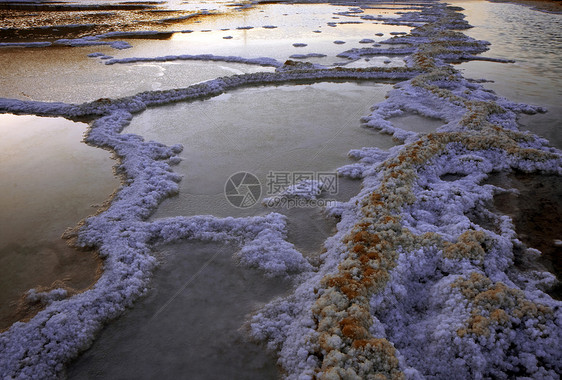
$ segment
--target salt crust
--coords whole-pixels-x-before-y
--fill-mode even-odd
[[[284,64],[274,59],[265,57],[259,58],[246,58],[235,56],[218,56],[210,54],[202,54],[200,55],[171,55],[151,58],[149,57],[135,57],[116,59],[112,59],[105,62],[108,65],[128,63],[145,62],[162,62],[182,60],[218,61],[231,62],[276,67],[280,67]]]
[[[403,44],[412,44],[405,69],[327,69],[290,61],[271,73],[246,74],[213,80],[183,89],[143,93],[123,99],[104,99],[79,105],[0,99],[0,111],[72,118],[94,117],[87,143],[115,151],[121,160],[118,169],[125,181],[107,211],[88,219],[76,234],[78,245],[97,248],[104,260],[104,272],[96,286],[68,299],[60,288],[44,294],[31,290],[28,295],[49,304],[28,323],[18,322],[0,336],[0,372],[7,378],[54,378],[62,372],[65,364],[89,346],[97,331],[144,293],[157,260],[151,254],[153,246],[186,239],[238,242],[241,249],[236,255],[242,265],[259,268],[269,275],[292,275],[296,285],[292,295],[273,301],[253,317],[250,325],[253,336],[276,352],[287,379],[336,378],[477,378],[521,376],[556,379],[561,371],[562,315],[560,304],[543,292],[553,281],[552,275],[541,272],[521,272],[513,266],[513,247],[519,244],[510,218],[489,213],[484,205],[500,189],[479,183],[493,170],[540,171],[562,175],[562,156],[543,139],[517,131],[516,114],[542,112],[540,108],[510,102],[465,79],[446,62],[465,58],[484,50],[486,44],[450,30],[468,28],[458,8],[430,2],[418,4],[422,12],[404,13],[400,18],[382,21],[417,27],[407,36],[393,37]],[[390,79],[405,79],[362,120],[365,125],[391,134],[404,143],[388,151],[368,147],[349,152],[358,162],[340,169],[340,173],[364,179],[362,192],[347,203],[334,203],[326,212],[340,218],[337,234],[326,240],[321,266],[313,268],[285,237],[286,219],[277,213],[251,218],[218,218],[211,216],[177,217],[147,222],[148,218],[164,198],[177,192],[180,179],[171,169],[183,147],[143,141],[139,136],[121,133],[134,114],[152,106],[215,96],[225,91],[246,85],[273,85],[297,80],[362,79]],[[395,127],[389,119],[406,111],[444,120],[444,124],[435,134],[418,134]],[[496,222],[494,232],[467,219],[467,212],[484,214]],[[460,175],[456,181],[441,180],[444,174]]]
[[[359,162],[340,168],[340,174],[363,178],[363,191],[348,203],[338,203],[326,211],[341,218],[336,235],[326,241],[322,264],[316,273],[297,287],[292,296],[272,302],[253,318],[251,325],[255,336],[264,341],[280,356],[278,361],[290,379],[439,378],[506,378],[514,376],[556,379],[561,371],[561,332],[562,314],[559,303],[543,292],[556,281],[551,274],[540,272],[520,272],[513,264],[514,246],[520,245],[509,217],[491,214],[485,206],[500,189],[480,184],[492,171],[514,169],[562,174],[561,152],[547,146],[543,139],[517,131],[516,114],[542,112],[542,108],[512,103],[465,79],[446,62],[464,59],[485,50],[487,43],[473,40],[451,29],[466,28],[458,9],[435,4],[411,19],[418,21],[426,14],[427,24],[414,29],[408,37],[395,37],[396,43],[412,44],[407,62],[410,68],[423,68],[427,71],[413,79],[399,84],[389,93],[386,101],[374,106],[371,114],[362,119],[364,125],[391,134],[404,144],[387,151],[370,147],[349,152]],[[443,120],[443,126],[434,134],[425,135],[403,130],[393,125],[391,119],[406,112]],[[496,228],[492,231],[473,222],[466,216],[470,212],[493,218]],[[456,174],[460,178],[451,182],[440,178],[447,174]]]
[[[156,242],[167,243],[185,238],[209,240],[237,240],[242,249],[235,255],[242,265],[259,268],[270,276],[283,276],[310,271],[312,267],[285,237],[286,223],[283,216],[274,213],[262,218],[227,218],[223,220],[209,216],[161,220],[153,223],[145,222],[162,200],[178,191],[179,176],[172,171],[172,166],[179,162],[180,145],[168,146],[152,141],[145,142],[140,136],[120,133],[129,124],[134,114],[152,106],[212,97],[241,86],[282,84],[291,81],[308,80],[381,78],[404,79],[416,76],[417,71],[405,69],[398,72],[384,69],[312,69],[307,65],[290,62],[276,73],[256,73],[220,78],[181,89],[141,93],[135,96],[115,100],[103,99],[78,105],[62,103],[28,102],[12,99],[0,99],[0,112],[20,113],[73,118],[96,118],[86,139],[88,144],[113,150],[121,160],[117,170],[125,179],[124,185],[120,188],[108,209],[101,214],[87,219],[77,235],[77,245],[96,248],[104,261],[104,273],[92,289],[67,299],[52,301],[28,323],[18,322],[0,336],[0,372],[14,378],[54,378],[62,372],[66,363],[90,346],[97,331],[107,322],[120,314],[145,292],[153,270],[158,263],[151,253]]]

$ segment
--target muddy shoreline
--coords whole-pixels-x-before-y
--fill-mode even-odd
[[[32,40],[49,41],[56,39],[73,39],[113,32],[169,31],[170,27],[194,21],[200,14],[193,11],[168,9],[145,3],[106,5],[101,6],[91,5],[60,4],[54,5],[47,4],[41,5],[36,4],[24,5],[8,3],[0,3],[0,19],[2,19],[2,27],[0,31],[0,42],[15,42]]]

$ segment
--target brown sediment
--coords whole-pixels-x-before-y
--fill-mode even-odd
[[[23,9],[5,8],[0,8],[0,19],[2,19],[2,28],[0,32],[0,42],[14,42],[24,40],[48,40],[64,38],[79,38],[87,36],[98,35],[110,32],[126,32],[155,31],[168,32],[171,25],[192,22],[203,16],[191,11],[186,11],[162,9],[143,9],[138,10],[133,7],[126,9],[110,9],[100,8],[84,9],[79,7],[50,10],[40,9],[32,11]],[[152,38],[150,36],[144,36],[144,38]]]
[[[458,80],[452,67],[438,67],[433,57],[446,51],[448,42],[439,42],[439,37],[451,34],[432,29],[436,24],[429,24],[417,29],[431,32],[433,43],[423,46],[412,57],[416,67],[423,73],[412,80],[412,84],[467,110],[459,124],[463,132],[437,133],[423,135],[415,142],[405,146],[399,155],[381,164],[382,179],[379,187],[359,203],[363,216],[343,240],[346,247],[345,257],[338,266],[336,273],[327,275],[322,280],[317,300],[312,309],[317,325],[319,351],[315,355],[323,360],[316,370],[323,379],[378,377],[390,379],[403,379],[394,347],[388,340],[374,337],[370,332],[373,321],[370,310],[370,298],[385,288],[400,252],[407,254],[423,247],[434,247],[446,258],[453,260],[469,259],[482,261],[493,243],[484,231],[468,231],[460,235],[456,243],[444,242],[439,235],[432,233],[416,235],[402,225],[400,214],[403,207],[417,201],[412,188],[417,179],[419,169],[432,158],[445,153],[449,143],[462,144],[466,149],[477,151],[495,148],[522,159],[541,162],[558,156],[540,150],[520,148],[520,143],[531,139],[531,135],[506,130],[488,121],[492,114],[506,111],[496,103],[469,100],[433,84],[434,80]],[[509,323],[511,316],[518,318],[543,318],[550,310],[526,299],[523,292],[489,280],[475,272],[468,281],[459,280],[455,285],[475,306],[465,329],[458,330],[458,335],[474,334],[487,335],[492,324],[503,325]],[[455,12],[451,7],[439,23],[449,23]]]
[[[49,292],[56,289],[63,289],[67,291],[67,298],[91,289],[96,284],[103,273],[103,260],[96,249],[84,248],[77,245],[77,233],[84,225],[87,218],[94,215],[98,215],[108,209],[118,191],[117,188],[103,203],[96,211],[96,213],[81,220],[75,227],[69,228],[62,234],[61,240],[50,247],[41,247],[31,248],[35,251],[38,250],[50,252],[56,262],[52,268],[52,276],[41,269],[41,275],[36,279],[37,283],[29,288],[39,292]],[[41,301],[33,301],[28,299],[27,290],[22,293],[3,299],[4,307],[0,308],[0,333],[6,330],[15,322],[26,322],[33,318],[36,314],[45,308],[46,304]],[[29,250],[25,247],[18,247],[8,246],[7,250]]]
[[[533,8],[533,9],[550,13],[562,13],[562,0],[487,0],[491,2],[504,3],[510,3],[522,5]]]
[[[371,339],[376,339],[368,333],[373,321],[364,315],[370,315],[370,298],[384,288],[390,277],[391,270],[395,267],[399,249],[413,251],[422,247],[435,247],[441,250],[446,258],[459,260],[466,259],[482,260],[490,248],[489,239],[485,233],[480,231],[468,231],[461,235],[455,244],[444,242],[437,234],[429,233],[419,236],[401,226],[399,213],[402,207],[414,203],[416,199],[412,187],[417,177],[417,169],[431,158],[444,152],[448,143],[462,143],[468,150],[482,150],[497,148],[526,159],[543,160],[546,153],[519,148],[517,142],[521,136],[510,132],[501,137],[499,130],[482,121],[477,130],[488,128],[493,136],[475,134],[471,132],[438,133],[426,135],[408,146],[395,158],[384,163],[382,167],[384,175],[379,189],[363,199],[362,207],[363,217],[344,240],[348,248],[348,254],[338,267],[338,273],[324,277],[322,284],[325,290],[318,299],[312,310],[318,321],[319,344],[323,361],[320,370],[327,379],[333,374],[341,376],[363,376],[369,373],[391,378],[403,378],[392,344],[384,339],[378,339],[379,345],[368,345],[368,351],[363,349]],[[474,320],[469,323],[468,333],[485,331],[489,324],[476,313]],[[503,315],[500,310],[494,313],[495,320],[501,320]],[[524,300],[524,310],[530,309],[532,302]],[[383,351],[377,351],[377,347],[384,347]]]
[[[56,251],[54,259],[59,261],[50,269],[57,272],[53,274],[58,280],[47,280],[53,277],[46,273],[42,273],[38,282],[33,288],[37,292],[49,292],[55,289],[64,289],[67,293],[67,297],[86,291],[95,285],[101,276],[103,271],[103,261],[96,250],[77,249],[70,247],[65,247],[64,243],[52,248]],[[0,333],[6,330],[15,322],[26,322],[33,318],[36,314],[45,308],[46,304],[39,300],[30,300],[27,296],[27,291],[3,300],[5,303],[0,316]],[[47,283],[41,281],[53,281]]]

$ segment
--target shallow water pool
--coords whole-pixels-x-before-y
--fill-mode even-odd
[[[56,280],[61,280],[69,287],[84,289],[95,281],[100,261],[92,252],[79,252],[68,246],[61,236],[67,228],[72,228],[82,219],[94,213],[119,185],[118,179],[113,175],[112,168],[114,163],[109,152],[91,147],[81,142],[87,124],[73,122],[62,118],[51,118],[5,114],[0,116],[0,198],[0,315],[13,323],[14,303],[28,289],[38,286],[48,287]]]
[[[94,345],[68,368],[69,379],[120,378],[153,379],[157,377],[201,379],[270,379],[278,377],[274,358],[266,353],[265,348],[248,341],[243,327],[248,315],[276,296],[283,295],[289,285],[281,279],[265,279],[262,273],[253,270],[237,267],[231,257],[236,247],[214,243],[186,242],[164,247],[161,253],[164,261],[152,281],[153,288],[146,297],[138,302],[133,309],[106,328]]]
[[[558,15],[532,10],[527,7],[506,3],[497,3],[482,1],[459,1],[454,4],[465,8],[466,20],[475,27],[466,32],[470,37],[487,40],[492,43],[489,51],[482,56],[511,59],[516,63],[467,62],[457,66],[467,78],[483,78],[492,81],[483,85],[510,100],[544,106],[549,110],[546,114],[530,115],[521,115],[520,120],[521,127],[548,139],[553,146],[562,149],[562,131],[561,127],[562,109],[559,102],[562,97],[562,62],[560,58],[562,51],[562,18]]]
[[[155,217],[207,214],[218,216],[239,216],[266,212],[260,205],[246,209],[238,209],[231,206],[224,195],[224,186],[230,176],[238,172],[248,172],[257,176],[261,183],[263,197],[275,194],[267,194],[268,172],[334,172],[339,167],[353,162],[347,157],[348,150],[365,146],[388,148],[395,144],[391,137],[360,126],[359,118],[367,113],[371,105],[383,100],[391,85],[368,83],[320,83],[307,85],[290,85],[241,89],[208,100],[177,104],[150,109],[135,117],[124,132],[138,134],[149,140],[153,140],[169,144],[183,143],[182,162],[174,170],[184,176],[180,186],[180,194],[165,201],[159,208]]]
[[[185,62],[141,63],[133,65],[106,65],[98,59],[88,58],[87,53],[100,52],[111,55],[116,50],[106,47],[65,48],[52,48],[2,49],[0,56],[0,97],[55,102],[81,103],[102,98],[117,98],[134,95],[140,92],[187,87],[193,84],[223,76],[261,71],[271,71],[271,68],[223,62],[201,62],[195,61]]]

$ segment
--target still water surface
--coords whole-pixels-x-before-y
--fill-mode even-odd
[[[267,212],[263,207],[241,212],[227,204],[222,191],[227,176],[239,170],[252,171],[263,180],[270,170],[332,170],[350,162],[346,156],[348,149],[370,146],[389,147],[394,144],[389,137],[359,127],[359,118],[367,114],[370,106],[383,100],[389,84],[325,83],[312,85],[268,87],[238,90],[203,102],[183,103],[150,109],[135,117],[126,131],[169,144],[184,143],[183,162],[175,169],[184,176],[179,195],[164,202],[153,218],[180,215],[250,215]],[[220,378],[277,377],[274,361],[259,348],[245,341],[241,327],[251,311],[287,290],[288,284],[263,278],[261,274],[237,267],[230,258],[236,247],[190,242],[164,247],[159,251],[163,263],[155,277],[152,291],[130,312],[108,327],[94,346],[69,371],[70,378],[117,377],[151,378],[158,375]],[[328,26],[335,12],[348,7],[277,5],[259,7],[228,19],[218,17],[165,41],[139,40],[132,49],[118,52],[105,47],[97,48],[4,50],[0,58],[0,96],[51,101],[80,102],[105,97],[127,96],[142,91],[182,87],[219,76],[269,69],[233,64],[198,62],[130,64],[107,66],[84,55],[98,50],[119,57],[209,53],[225,55],[268,56],[283,60],[295,53],[327,53],[320,63],[334,64],[338,52],[358,45],[361,38],[376,38],[375,33],[410,29],[365,23]],[[516,64],[473,62],[458,65],[467,77],[491,79],[485,86],[513,100],[548,106],[549,114],[521,118],[522,125],[550,139],[555,146],[562,146],[559,129],[562,70],[560,60],[560,17],[509,4],[465,1],[457,3],[465,8],[469,23],[477,27],[466,33],[493,43],[487,55],[518,60]],[[102,202],[117,184],[111,175],[109,153],[99,150],[104,159],[95,163],[86,158],[71,160],[57,158],[63,142],[57,141],[55,148],[39,152],[40,163],[26,166],[28,151],[2,175],[34,180],[49,172],[45,185],[31,184],[38,193],[20,192],[25,199],[18,210],[37,208],[54,220],[34,227],[35,215],[22,213],[20,227],[16,213],[7,214],[13,201],[6,202],[7,228],[15,228],[9,235],[26,240],[28,232],[60,224],[63,230],[91,212],[90,204]],[[307,257],[318,254],[323,240],[333,232],[333,221],[326,220],[318,210],[292,211],[288,237]],[[219,250],[220,254],[158,318],[153,318],[167,300]],[[59,131],[55,125],[41,124],[46,127],[39,141],[52,132],[58,138],[71,136],[76,131]],[[71,193],[83,185],[98,197],[75,205],[71,199],[84,200],[84,195]],[[65,205],[72,202],[71,223],[56,213],[62,205],[49,209],[48,204]],[[19,147],[34,141],[34,136],[17,135]],[[29,279],[37,275],[37,257],[31,257]],[[22,292],[32,286],[20,279],[10,279],[10,286],[21,281]],[[62,198],[44,199],[50,187]],[[31,240],[43,247],[48,245],[38,237]],[[332,44],[335,38],[347,42],[343,46]],[[277,25],[278,29],[261,29],[266,24]],[[293,47],[294,42],[308,43],[302,48]],[[240,30],[235,27],[247,25],[255,29]],[[80,136],[74,136],[72,146],[76,146]],[[108,167],[108,181],[101,172]],[[73,214],[80,207],[87,214]],[[59,171],[72,179],[56,176]],[[2,129],[3,143],[8,133]],[[107,187],[93,188],[104,183]]]
[[[459,65],[466,78],[484,78],[494,82],[484,84],[484,86],[513,101],[544,106],[549,110],[546,114],[532,115],[521,115],[520,120],[521,127],[548,139],[553,146],[562,149],[562,59],[562,16],[533,10],[523,6],[505,3],[494,3],[477,0],[453,2],[466,9],[463,13],[467,16],[467,21],[475,27],[465,32],[469,36],[491,42],[490,50],[482,55],[486,56],[509,59],[517,61],[509,64],[472,61]]]
[[[87,128],[86,124],[72,122],[66,119],[4,114],[0,116],[0,234],[0,318],[7,323],[13,321],[14,304],[23,292],[37,286],[49,287],[54,280],[63,280],[67,286],[82,290],[95,282],[99,261],[92,252],[79,252],[69,247],[60,237],[66,229],[73,227],[82,219],[94,213],[119,185],[118,179],[113,175],[112,167],[115,162],[109,152],[91,147],[81,142]]]

